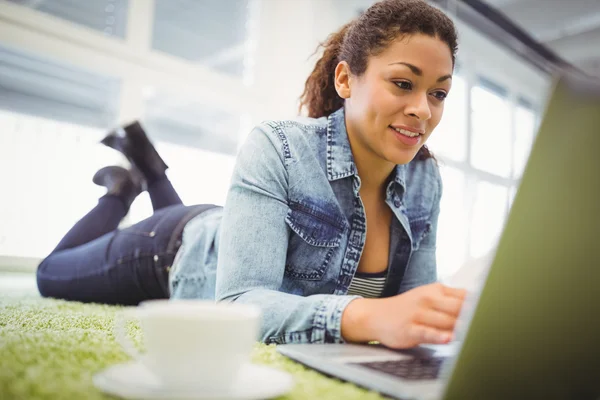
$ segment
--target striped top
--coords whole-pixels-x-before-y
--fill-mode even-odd
[[[363,273],[357,272],[350,284],[348,291],[348,295],[356,295],[368,298],[378,298],[382,296],[387,274],[387,270],[377,273]]]

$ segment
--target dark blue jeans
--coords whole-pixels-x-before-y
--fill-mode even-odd
[[[194,211],[211,208],[212,206],[185,207],[168,179],[154,182],[148,189],[154,210],[153,216],[120,231],[117,226],[128,211],[124,203],[116,196],[105,196],[99,199],[98,205],[73,226],[48,257],[43,260],[37,269],[37,286],[42,296],[85,302],[91,302],[111,304],[134,305],[144,300],[169,297],[168,271],[175,257],[180,241],[173,237],[173,233],[180,229],[181,222]]]

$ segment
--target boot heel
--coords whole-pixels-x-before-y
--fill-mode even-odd
[[[148,185],[159,180],[166,178],[166,171],[169,167],[160,156],[146,134],[140,123],[137,121],[109,133],[101,142],[101,143],[122,153],[130,162],[134,166],[140,171]]]

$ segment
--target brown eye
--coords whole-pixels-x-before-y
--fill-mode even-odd
[[[404,90],[410,90],[412,89],[412,85],[410,82],[406,81],[396,81],[398,82],[394,82],[398,87]]]
[[[443,91],[437,91],[433,93],[433,94],[435,98],[441,101],[445,100],[447,96],[447,93]]]

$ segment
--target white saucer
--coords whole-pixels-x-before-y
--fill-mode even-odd
[[[112,366],[93,376],[93,383],[97,388],[106,393],[127,399],[163,399],[242,400],[253,400],[273,398],[285,394],[293,387],[293,379],[289,374],[275,369],[253,364],[243,365],[237,382],[221,390],[208,393],[200,388],[193,390],[189,389],[181,390],[166,387],[142,364],[138,361],[133,361],[128,363]]]

